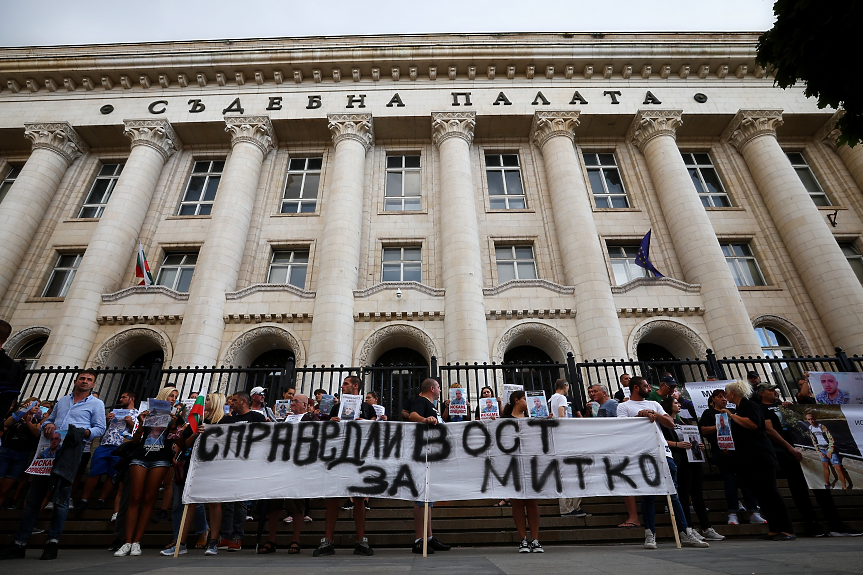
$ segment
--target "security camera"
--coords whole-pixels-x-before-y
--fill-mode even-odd
[[[396,297],[400,299],[402,296],[402,292],[400,288],[397,288],[396,295]]]

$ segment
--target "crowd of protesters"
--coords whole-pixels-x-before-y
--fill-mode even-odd
[[[266,537],[256,550],[260,555],[277,552],[276,537],[281,521],[290,525],[291,536],[287,554],[301,553],[300,537],[305,524],[312,521],[309,498],[182,505],[193,445],[198,435],[211,425],[276,421],[277,417],[263,386],[229,395],[209,392],[203,400],[203,418],[196,426],[190,425],[188,405],[175,387],[160,388],[155,398],[173,406],[170,416],[156,424],[133,390],[122,391],[109,412],[93,391],[98,372],[85,369],[75,376],[72,392],[53,403],[14,396],[6,407],[0,450],[0,504],[15,509],[15,501],[26,494],[23,514],[12,544],[0,550],[0,559],[24,558],[38,515],[44,508],[52,512],[41,560],[56,559],[66,517],[90,509],[113,508],[114,556],[139,556],[161,491],[165,517],[171,516],[173,539],[160,553],[167,556],[189,553],[191,534],[206,556],[241,550],[247,520],[253,511],[266,522]],[[801,466],[802,455],[787,424],[777,386],[754,379],[731,382],[711,394],[708,408],[698,420],[691,402],[682,397],[672,374],[663,374],[655,391],[645,379],[624,374],[614,399],[605,385],[590,385],[588,404],[571,409],[567,380],[557,380],[549,404],[549,418],[644,417],[657,425],[665,444],[667,469],[677,492],[668,498],[681,544],[702,549],[725,538],[712,526],[704,498],[704,470],[702,460],[690,461],[687,452],[705,453],[723,480],[729,525],[736,525],[743,510],[750,524],[767,524],[766,538],[785,542],[796,539],[788,508],[777,487],[777,477],[784,477],[810,537],[862,535],[842,521],[828,489],[814,490],[814,496],[829,525],[826,530],[819,524]],[[400,413],[401,420],[430,425],[480,419],[480,406],[474,412],[468,402],[457,411],[449,400],[442,400],[440,382],[428,378]],[[369,499],[356,496],[345,501],[333,497],[325,502],[324,536],[312,556],[335,555],[335,530],[340,510],[352,510],[356,541],[353,554],[368,556],[375,554],[365,533]],[[318,388],[310,397],[289,388],[281,397],[296,421],[339,421],[339,399]],[[510,507],[519,540],[519,553],[541,553],[539,500],[533,499],[500,500],[495,506]],[[635,497],[624,497],[628,517],[619,527],[645,529],[644,548],[656,549],[656,504],[665,505],[666,497],[643,496],[639,516]],[[413,507],[415,535],[413,553],[433,553],[451,549],[433,534],[431,516],[434,502],[416,501]],[[811,442],[823,461],[826,487],[832,471],[843,474],[829,430],[811,412],[806,414]],[[501,419],[531,417],[524,390],[513,391],[504,404],[491,387],[484,387],[478,399],[498,401]],[[26,474],[43,435],[54,460],[51,476]],[[385,421],[388,417],[376,392],[369,391],[359,410],[358,419]],[[0,351],[0,376],[7,385],[0,390],[1,400],[21,374],[14,363]],[[727,414],[736,449],[732,451],[719,448],[716,414]],[[559,499],[560,515],[585,517],[580,499]],[[362,381],[351,375],[342,382],[341,395],[360,395]],[[680,434],[680,425],[696,425],[705,443]],[[804,403],[811,392],[801,381],[799,402]],[[0,321],[0,344],[10,334]],[[80,482],[80,498],[71,505]]]

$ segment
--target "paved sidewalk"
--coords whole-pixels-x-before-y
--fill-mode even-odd
[[[364,572],[370,575],[452,573],[468,573],[472,575],[523,575],[527,573],[556,574],[590,574],[665,575],[718,573],[747,575],[756,574],[812,574],[823,575],[852,573],[863,574],[863,538],[805,539],[784,543],[745,539],[717,542],[708,549],[675,549],[671,543],[660,543],[659,550],[649,551],[637,545],[547,546],[545,554],[520,554],[512,547],[457,548],[424,559],[404,549],[379,549],[373,557],[354,556],[351,549],[338,549],[334,557],[313,558],[309,549],[296,556],[288,556],[283,550],[271,555],[259,556],[248,550],[230,554],[222,550],[217,557],[204,557],[199,549],[177,559],[161,557],[156,549],[146,549],[141,557],[116,558],[106,550],[83,550],[61,549],[58,561],[38,562],[39,550],[29,550],[27,559],[2,562],[5,571],[32,575],[44,573],[87,575],[94,573],[181,573],[185,575],[209,575],[251,573],[256,575],[317,574],[327,571],[351,575]]]

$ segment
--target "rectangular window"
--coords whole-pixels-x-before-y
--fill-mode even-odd
[[[730,270],[737,286],[764,286],[766,283],[749,245],[745,243],[737,243],[733,244],[721,244],[721,248],[725,257]]]
[[[863,284],[863,256],[853,243],[840,243],[840,247],[848,260],[848,261],[855,273],[859,281]]]
[[[386,172],[385,211],[417,211],[421,209],[421,179],[420,156],[387,156],[386,161]]]
[[[46,286],[41,297],[65,297],[74,278],[81,261],[83,254],[63,254],[59,255]]]
[[[514,280],[537,279],[537,273],[532,246],[528,245],[509,245],[505,246],[495,246],[495,253],[498,275],[498,282],[503,283],[510,280]]]
[[[179,292],[184,293],[188,292],[194,271],[198,255],[197,253],[167,253],[160,268],[156,283],[167,287]]]
[[[401,281],[411,281],[422,282],[421,261],[421,247],[387,247],[383,249],[382,282]]]
[[[6,195],[21,171],[21,167],[11,167],[7,173],[2,181],[0,181],[0,201],[1,203]]]
[[[280,213],[315,213],[322,168],[322,158],[295,158],[290,160]]]
[[[831,204],[827,196],[818,182],[805,159],[801,153],[786,153],[787,156],[798,176],[817,206],[830,206]]]
[[[486,169],[490,200],[490,208],[494,210],[517,209],[526,209],[526,201],[521,178],[518,154],[485,154]]]
[[[123,169],[124,163],[118,163],[116,164],[103,164],[81,209],[78,216],[80,218],[100,218],[107,203]]]
[[[730,207],[731,204],[708,154],[702,153],[681,153],[695,188],[704,207]]]
[[[583,156],[595,202],[597,208],[630,208],[628,200],[616,162],[615,154],[611,153],[584,153]]]
[[[608,250],[616,285],[622,285],[638,278],[645,277],[650,277],[648,270],[636,265],[635,262],[639,249],[639,245],[609,245]]]
[[[225,161],[196,161],[178,212],[179,216],[210,215],[224,167]]]
[[[301,289],[305,289],[305,283],[309,258],[309,250],[281,250],[273,252],[267,282],[271,284],[289,284]]]

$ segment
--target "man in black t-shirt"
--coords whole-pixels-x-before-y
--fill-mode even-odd
[[[334,534],[339,512],[339,498],[328,499],[325,523],[325,535],[318,548],[314,550],[313,557],[335,555],[334,540]],[[374,554],[365,535],[366,508],[362,497],[351,498],[353,505],[353,514],[356,531],[356,543],[353,554],[369,556]],[[349,376],[344,379],[341,388],[343,398],[345,394],[356,395],[360,394],[360,386],[361,380],[355,376]],[[361,401],[359,416],[352,421],[374,419],[376,415],[373,406]],[[340,421],[338,414],[339,405],[335,404],[327,417],[322,414],[322,419],[336,422]]]
[[[800,462],[803,457],[801,452],[794,447],[794,437],[789,428],[785,416],[782,412],[783,405],[779,400],[778,386],[768,383],[760,383],[756,390],[761,400],[761,408],[764,415],[766,432],[774,446],[782,475],[786,478],[793,499],[805,522],[807,534],[814,537],[833,536],[859,536],[863,533],[844,524],[839,515],[829,491],[822,489],[813,490],[817,501],[829,523],[829,533],[824,531],[819,524],[809,496],[809,489]]]
[[[441,415],[433,403],[441,397],[441,387],[439,382],[431,378],[427,378],[422,382],[420,394],[411,402],[409,420],[411,422],[432,425],[444,425]],[[415,501],[414,506],[415,543],[412,549],[412,553],[423,553],[424,519],[424,501]],[[450,550],[450,546],[443,543],[433,536],[431,524],[431,510],[434,502],[429,502],[428,527],[428,553]]]

